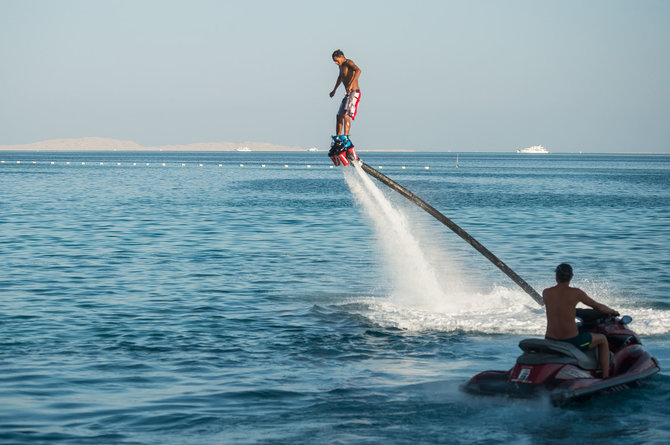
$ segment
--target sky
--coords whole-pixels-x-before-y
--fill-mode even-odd
[[[385,1],[141,0],[0,0],[0,145],[23,144],[58,138],[102,137],[134,141],[145,146],[207,142],[267,142],[280,145],[327,148],[335,128],[335,115],[344,92],[341,86],[333,99],[329,97],[339,72],[330,55],[339,48],[361,68],[361,104],[350,137],[359,149],[410,149],[420,151],[459,151],[506,152],[540,143],[553,152],[670,152],[670,2],[662,0],[458,1]]]

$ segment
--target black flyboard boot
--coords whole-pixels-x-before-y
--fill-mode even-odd
[[[350,139],[348,135],[344,135],[344,147],[346,150],[346,154],[347,158],[351,161],[359,159],[355,151],[354,146]]]
[[[333,136],[333,141],[329,154],[333,162],[337,166],[342,165],[347,166],[351,161],[359,159],[355,151],[354,146],[348,136],[344,135],[342,136]]]
[[[345,166],[349,165],[349,160],[347,159],[346,150],[343,140],[340,136],[333,136],[333,141],[331,145],[331,148],[328,154],[335,166],[343,165]]]

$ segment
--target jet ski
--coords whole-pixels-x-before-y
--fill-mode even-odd
[[[533,397],[547,394],[554,405],[562,405],[571,401],[584,398],[599,392],[620,390],[636,386],[640,380],[650,377],[660,371],[657,359],[644,349],[638,336],[626,326],[633,320],[630,316],[610,317],[592,309],[577,309],[577,317],[581,320],[578,331],[606,334],[610,351],[610,377],[603,380],[597,355],[597,348],[584,352],[574,345],[565,342],[536,338],[523,339],[518,345],[523,352],[517,359],[513,368],[508,371],[483,371],[472,378],[461,388],[470,393],[488,395],[505,395],[513,397]]]
[[[328,154],[335,166],[341,165],[345,166],[349,165],[351,161],[359,159],[354,148],[354,146],[348,136],[344,135],[332,136],[333,141],[331,145],[331,148]]]

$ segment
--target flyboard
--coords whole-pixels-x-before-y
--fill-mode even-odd
[[[407,189],[368,165],[359,159],[349,138],[336,136],[330,150],[329,155],[336,166],[347,166],[354,162],[359,164],[366,173],[400,194],[428,213],[459,236],[490,261],[518,285],[539,304],[543,306],[543,301],[539,293],[514,271],[495,255],[458,225],[440,212]]]

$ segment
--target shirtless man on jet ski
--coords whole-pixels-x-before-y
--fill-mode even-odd
[[[556,268],[556,286],[545,289],[542,294],[546,309],[547,323],[545,338],[551,340],[564,341],[572,344],[583,350],[598,348],[599,360],[602,371],[603,380],[609,377],[609,347],[606,337],[602,334],[585,332],[580,335],[575,321],[576,305],[580,302],[606,315],[619,316],[618,312],[592,299],[581,289],[570,287],[570,281],[573,277],[573,269],[569,264],[563,263]]]

